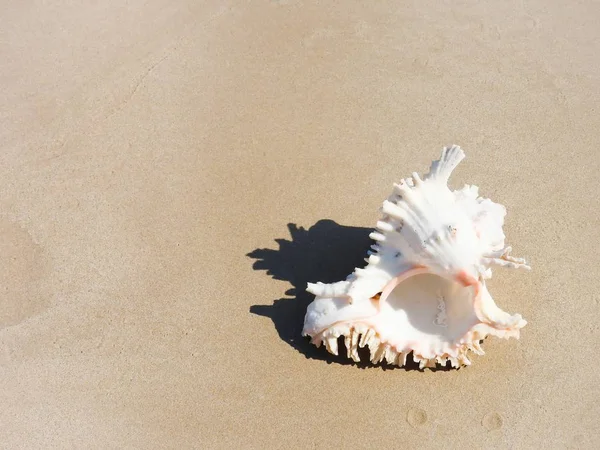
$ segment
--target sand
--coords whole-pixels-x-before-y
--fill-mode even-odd
[[[421,2],[229,1],[117,0],[98,2],[3,2],[0,35],[0,447],[5,448],[511,448],[600,448],[600,377],[597,362],[600,305],[598,241],[600,118],[600,9],[592,2]],[[466,183],[479,184],[482,194],[507,206],[506,236],[516,255],[529,259],[533,272],[497,270],[489,287],[500,307],[521,314],[529,321],[519,340],[486,340],[485,355],[459,371],[425,371],[356,366],[312,347],[299,335],[309,295],[303,292],[306,282],[342,278],[362,259],[382,201],[400,178],[426,170],[444,144],[459,143],[468,155],[451,180],[454,188]]]

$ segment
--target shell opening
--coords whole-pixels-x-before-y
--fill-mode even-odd
[[[379,319],[385,319],[382,324],[387,334],[394,336],[393,340],[403,346],[411,342],[419,342],[424,343],[433,348],[439,348],[457,343],[478,321],[473,305],[478,291],[471,285],[466,286],[454,279],[431,273],[424,273],[420,272],[405,279],[394,287],[386,297],[381,299]]]

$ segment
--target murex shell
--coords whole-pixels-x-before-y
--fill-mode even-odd
[[[443,149],[440,159],[432,163],[429,173],[422,180],[417,174],[394,185],[394,193],[382,204],[383,215],[371,237],[376,242],[369,254],[366,267],[358,268],[343,281],[330,284],[309,283],[307,290],[316,296],[306,312],[303,333],[318,347],[324,342],[329,352],[338,355],[338,338],[343,335],[348,356],[359,362],[358,347],[368,346],[372,363],[385,361],[402,367],[411,352],[421,368],[450,362],[453,367],[471,364],[466,354],[469,350],[482,356],[481,341],[490,335],[504,338],[519,337],[520,329],[528,323],[519,314],[509,315],[496,305],[486,287],[485,280],[491,278],[491,265],[530,269],[524,260],[510,256],[511,247],[504,246],[503,224],[506,213],[504,206],[478,196],[477,186],[465,185],[461,190],[451,191],[447,185],[450,174],[465,156],[460,146],[451,146]]]

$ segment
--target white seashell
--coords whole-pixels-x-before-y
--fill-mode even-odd
[[[338,354],[337,337],[343,335],[348,356],[359,361],[358,347],[368,347],[374,363],[384,361],[401,366],[405,364],[408,353],[412,352],[414,361],[422,368],[450,362],[453,367],[471,364],[466,354],[468,350],[483,356],[480,341],[489,335],[506,338],[519,337],[520,329],[528,323],[518,314],[510,315],[497,307],[487,289],[485,280],[491,277],[491,265],[530,269],[525,260],[510,256],[511,247],[505,247],[502,227],[506,211],[503,206],[478,196],[478,187],[468,185],[454,192],[446,186],[451,173],[464,157],[464,152],[457,146],[443,148],[440,159],[432,163],[429,173],[422,179],[416,174],[394,186],[394,192],[383,204],[383,215],[371,237],[377,243],[371,247],[365,268],[358,268],[343,281],[331,284],[309,283],[307,290],[317,298],[308,306],[302,333],[318,346],[323,342],[331,353]]]

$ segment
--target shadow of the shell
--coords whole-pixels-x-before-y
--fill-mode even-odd
[[[289,282],[294,286],[285,293],[286,297],[274,301],[272,305],[253,305],[250,309],[251,313],[270,318],[273,322],[280,338],[308,358],[345,365],[354,365],[362,369],[373,368],[388,370],[396,369],[410,371],[445,371],[452,370],[449,362],[444,366],[439,365],[430,369],[420,369],[409,354],[405,367],[400,367],[384,364],[371,364],[369,357],[369,352],[367,348],[358,349],[361,362],[356,363],[346,356],[342,337],[339,343],[339,356],[329,354],[324,347],[317,348],[301,335],[306,309],[314,297],[305,290],[308,282],[322,281],[328,283],[344,279],[356,267],[365,266],[364,258],[372,242],[368,235],[373,230],[369,228],[342,226],[331,220],[321,220],[307,230],[294,224],[287,224],[292,239],[276,239],[280,249],[257,249],[246,255],[256,260],[253,265],[254,270],[264,270],[275,279]]]

